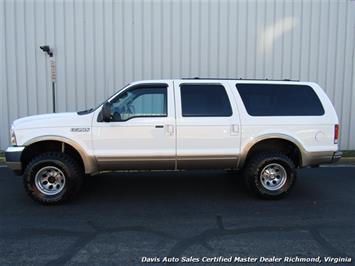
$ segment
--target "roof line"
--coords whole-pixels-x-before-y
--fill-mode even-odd
[[[185,77],[180,79],[187,80],[243,80],[260,81],[292,81],[297,82],[300,80],[284,79],[267,79],[269,78],[261,79],[252,79],[234,78],[209,78],[199,77],[187,78]]]

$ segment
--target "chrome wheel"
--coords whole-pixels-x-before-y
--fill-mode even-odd
[[[271,163],[273,164],[269,164],[264,167],[260,174],[260,179],[262,186],[268,190],[274,191],[279,189],[283,187],[286,182],[287,178],[287,173],[285,169],[282,165],[275,163]]]
[[[61,170],[56,167],[52,166],[48,166],[41,168],[37,173],[35,177],[35,184],[38,190],[42,193],[49,196],[58,194],[62,191],[65,185],[66,180],[65,176]]]

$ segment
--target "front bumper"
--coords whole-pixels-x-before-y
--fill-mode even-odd
[[[23,151],[25,147],[21,146],[11,146],[13,147],[8,147],[6,151],[5,152],[6,163],[8,167],[17,173],[21,173],[22,172],[22,168],[21,157]]]

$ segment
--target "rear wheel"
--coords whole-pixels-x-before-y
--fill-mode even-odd
[[[68,155],[63,153],[55,152],[48,152],[36,156],[27,166],[24,173],[24,182],[25,190],[32,199],[43,204],[54,204],[64,202],[76,194],[81,187],[83,178],[83,171],[78,162]]]
[[[252,156],[247,162],[244,169],[244,176],[246,185],[249,191],[264,199],[275,199],[280,198],[289,193],[296,180],[296,170],[293,161],[287,156],[278,152],[265,152]]]

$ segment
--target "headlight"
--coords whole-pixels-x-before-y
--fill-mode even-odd
[[[10,141],[11,145],[16,146],[17,144],[16,137],[14,129],[14,127],[12,124],[10,131]]]

